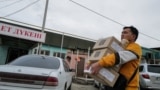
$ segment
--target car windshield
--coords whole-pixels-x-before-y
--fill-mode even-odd
[[[160,66],[158,65],[148,65],[148,71],[151,72],[156,73],[160,73]]]
[[[60,65],[60,61],[56,58],[54,57],[50,57],[35,55],[28,55],[20,57],[9,63],[9,65],[23,66],[34,67],[41,68],[54,69],[58,69]]]

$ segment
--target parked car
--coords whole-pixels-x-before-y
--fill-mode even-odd
[[[140,88],[141,90],[144,89],[156,89],[160,90],[160,65],[156,64],[151,64],[143,63],[145,64],[141,64],[139,68],[140,74]]]
[[[0,65],[0,89],[3,90],[71,90],[72,80],[72,73],[69,68],[68,64],[63,60],[61,58],[45,56],[37,55],[26,55],[18,58],[8,64],[4,65]]]

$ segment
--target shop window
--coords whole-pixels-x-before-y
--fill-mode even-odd
[[[66,54],[65,53],[55,52],[54,51],[53,56],[58,57],[62,57],[60,58],[64,59]]]
[[[51,52],[47,51],[46,50],[45,55],[49,55],[50,53]]]
[[[148,53],[150,52],[146,53],[146,58],[148,59],[152,59],[153,57],[152,58],[152,53]]]
[[[50,55],[50,51],[46,50],[41,50],[41,55]]]
[[[41,50],[41,55],[45,55],[45,51],[43,50]]]
[[[37,54],[37,49],[34,49],[34,54]]]

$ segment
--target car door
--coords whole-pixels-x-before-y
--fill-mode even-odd
[[[72,80],[72,74],[70,70],[69,66],[65,60],[63,60],[64,65],[63,63],[66,76],[65,74],[66,77],[67,85],[68,88],[71,84]]]

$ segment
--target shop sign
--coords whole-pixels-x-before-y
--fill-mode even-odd
[[[33,41],[41,42],[45,42],[46,33],[36,31],[25,28],[23,28],[11,25],[0,23],[0,34],[8,36],[12,36],[13,37],[25,39]]]

